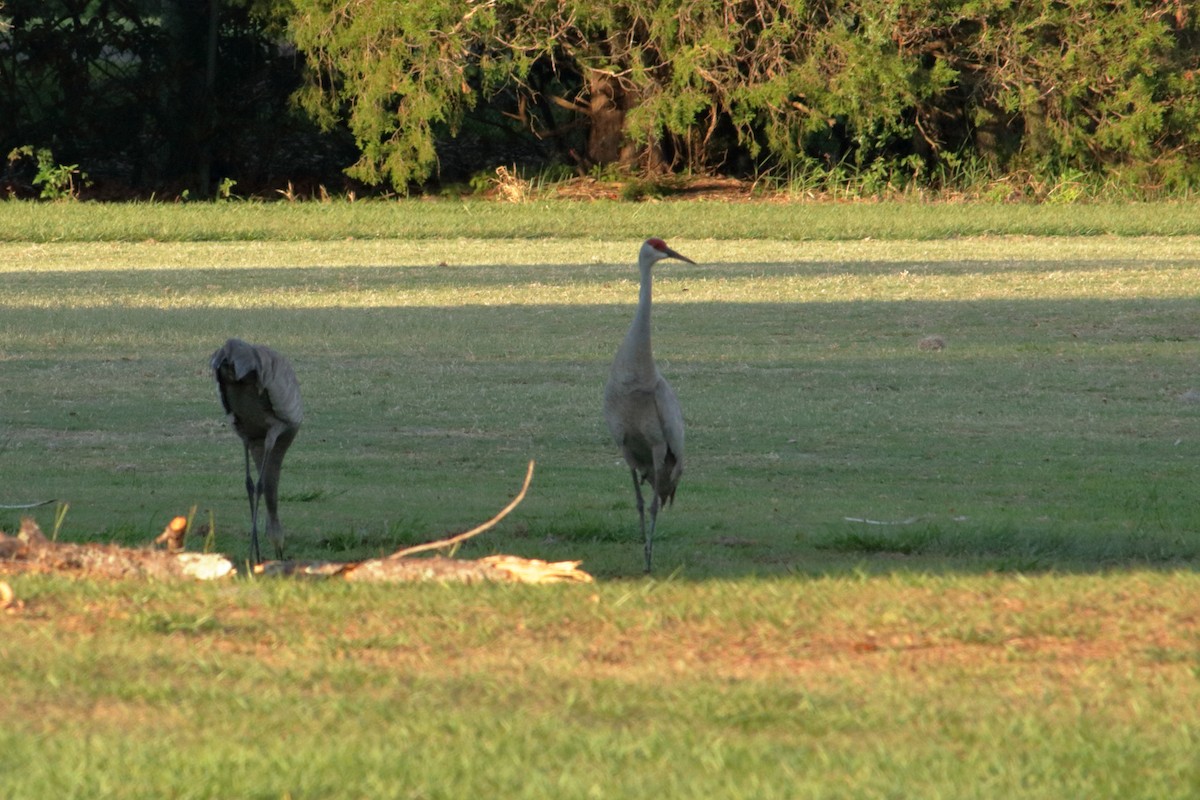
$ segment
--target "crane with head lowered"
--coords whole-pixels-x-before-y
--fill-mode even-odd
[[[258,538],[259,504],[262,499],[266,500],[268,518],[266,531],[274,546],[276,558],[283,558],[284,532],[278,518],[278,485],[283,459],[303,420],[303,410],[298,381],[291,365],[285,357],[267,346],[250,344],[240,339],[231,338],[211,356],[210,363],[222,405],[234,430],[243,442],[245,454],[245,478],[251,513],[251,557],[256,564],[262,561]],[[257,484],[252,480],[250,469],[252,456],[258,472]]]

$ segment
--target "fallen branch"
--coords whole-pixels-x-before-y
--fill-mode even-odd
[[[23,510],[45,506],[57,502],[54,498],[49,500],[39,501],[21,504],[0,504],[0,509],[5,510]]]
[[[536,462],[530,461],[522,487],[513,500],[486,522],[467,531],[445,539],[405,548],[385,557],[354,562],[304,561],[270,561],[255,567],[255,573],[260,575],[323,578],[337,577],[350,581],[375,582],[412,582],[427,581],[473,583],[482,582],[510,582],[539,583],[569,581],[592,582],[592,576],[579,569],[579,561],[549,562],[506,555],[491,556],[476,560],[462,560],[445,557],[411,558],[414,554],[433,550],[451,548],[493,527],[523,501],[531,482]]]
[[[527,472],[524,482],[519,492],[510,503],[488,521],[466,532],[438,541],[414,546],[400,550],[387,557],[391,559],[398,559],[421,552],[454,546],[487,530],[495,525],[523,501],[531,481],[533,474],[535,462],[531,460],[528,465]]]

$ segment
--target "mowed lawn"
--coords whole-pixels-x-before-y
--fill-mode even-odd
[[[1071,226],[1018,209],[1004,235],[948,235],[956,211],[870,206],[863,219],[814,207],[824,238],[806,239],[777,205],[735,210],[723,204],[595,205],[596,234],[553,206],[507,208],[512,236],[477,206],[407,203],[333,209],[326,230],[311,232],[320,207],[296,208],[297,237],[287,237],[287,208],[233,207],[234,221],[167,207],[137,207],[88,236],[86,211],[53,208],[43,229],[28,205],[0,210],[13,225],[0,248],[0,504],[67,503],[60,539],[146,544],[179,512],[216,520],[216,547],[241,561],[249,550],[241,446],[223,420],[206,361],[228,335],[273,345],[293,360],[308,414],[284,467],[280,505],[291,557],[365,558],[463,530],[487,518],[514,494],[530,458],[538,463],[529,496],[507,520],[458,552],[579,560],[598,582],[567,587],[372,587],[241,578],[218,585],[103,584],[45,576],[6,577],[24,607],[1,614],[0,793],[7,797],[648,797],[1155,797],[1200,795],[1200,522],[1194,476],[1200,453],[1200,244],[1176,208],[1110,207],[1113,234],[1035,235]],[[660,515],[654,576],[644,577],[632,487],[599,413],[602,385],[637,298],[636,250],[652,234],[699,263],[656,266],[654,340],[659,365],[679,393],[688,426],[687,464],[675,505]],[[0,529],[13,533],[23,512],[54,528],[56,506],[0,511]],[[408,227],[400,239],[378,235],[387,213]],[[967,207],[963,219],[994,219],[1004,208]],[[604,221],[607,211],[630,219],[628,239]],[[227,237],[222,230],[252,230],[263,213],[263,236]]]

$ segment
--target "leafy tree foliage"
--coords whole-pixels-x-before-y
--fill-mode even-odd
[[[363,153],[352,172],[367,181],[387,180],[397,187],[426,178],[436,165],[438,136],[452,135],[475,109],[507,102],[507,113],[542,137],[586,129],[579,162],[710,169],[738,163],[846,165],[865,170],[881,163],[919,178],[956,159],[979,158],[999,169],[1108,172],[1148,181],[1192,181],[1198,160],[1196,1],[1062,0],[915,0],[519,0],[297,0],[291,29],[300,48],[310,55],[314,78],[302,100],[328,122],[345,117]]]
[[[398,187],[426,177],[435,161],[435,125],[459,126],[464,110],[475,105],[477,94],[467,82],[469,68],[479,65],[470,48],[494,22],[490,7],[458,1],[394,2],[298,0],[292,31],[297,45],[309,54],[313,67],[314,82],[299,95],[301,104],[328,127],[345,113],[363,155],[350,173],[372,184],[386,179]]]

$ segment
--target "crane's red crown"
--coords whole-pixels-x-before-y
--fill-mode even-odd
[[[665,252],[669,250],[669,249],[664,240],[657,238],[651,238],[646,241],[654,249]]]

